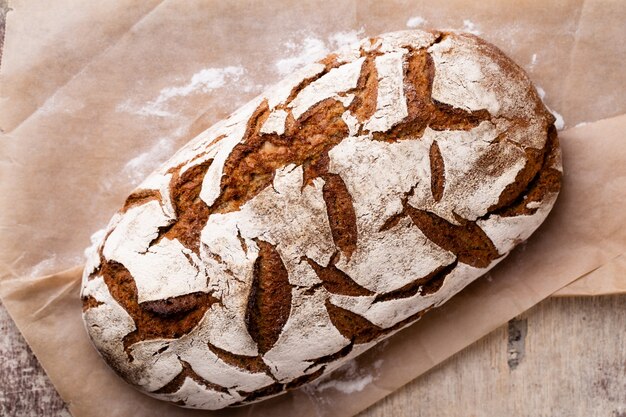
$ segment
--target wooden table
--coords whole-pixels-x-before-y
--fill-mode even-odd
[[[490,334],[362,413],[359,417],[376,417],[380,416],[459,417],[529,416],[538,417],[626,417],[626,295],[582,298],[550,298]],[[68,417],[67,409],[5,310],[0,306],[0,398],[0,417]]]

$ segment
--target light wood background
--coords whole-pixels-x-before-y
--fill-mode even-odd
[[[498,417],[502,416],[555,417],[626,417],[626,295],[580,298],[550,298],[495,331],[363,412],[359,417],[406,417]],[[0,305],[0,417],[69,417],[65,406],[3,307]]]

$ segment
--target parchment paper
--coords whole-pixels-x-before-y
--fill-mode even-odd
[[[626,238],[623,228],[626,195],[626,147],[622,142],[626,116],[590,123],[626,112],[623,28],[626,10],[620,2],[568,1],[546,7],[541,1],[527,1],[515,7],[499,3],[346,1],[262,2],[175,1],[151,2],[114,1],[103,4],[63,0],[41,6],[33,2],[10,2],[1,74],[0,126],[3,130],[0,195],[2,232],[0,297],[75,416],[143,415],[209,415],[180,410],[139,394],[117,379],[98,357],[82,328],[78,291],[80,267],[54,273],[82,263],[82,253],[92,233],[103,227],[134,186],[179,146],[302,63],[319,58],[337,46],[362,37],[409,26],[464,29],[479,32],[521,64],[546,94],[545,102],[560,113],[565,127],[587,124],[561,133],[566,171],[564,189],[551,217],[530,240],[497,268],[441,308],[318,384],[254,406],[228,411],[224,415],[320,415],[348,415],[358,412],[577,278],[602,280],[605,289],[624,289]],[[593,292],[589,285],[574,290]]]
[[[622,254],[594,270],[590,272],[568,285],[555,292],[552,296],[576,296],[620,294],[626,293],[626,255]]]

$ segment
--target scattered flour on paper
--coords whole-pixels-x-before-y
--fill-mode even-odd
[[[318,386],[318,390],[322,391],[329,388],[333,388],[341,392],[348,394],[361,391],[370,383],[373,381],[374,377],[370,374],[351,380],[346,380],[330,381],[323,385]]]
[[[285,43],[285,46],[292,55],[278,60],[275,64],[277,71],[282,75],[286,75],[307,64],[315,62],[321,59],[329,53],[325,42],[318,38],[306,37],[299,45],[292,41]]]
[[[535,66],[537,62],[537,54],[535,53],[533,53],[531,58],[531,62],[529,66],[529,69],[533,69]]]
[[[342,32],[337,32],[329,36],[329,42],[331,50],[340,50],[344,48],[348,48],[358,44],[362,37],[364,33],[364,29],[362,28],[357,30]]]
[[[60,113],[71,114],[79,111],[85,107],[85,103],[83,101],[66,94],[65,95],[57,91],[51,96],[39,107],[38,111],[40,114],[47,115]]]
[[[41,277],[59,272],[61,270],[75,266],[84,263],[84,258],[81,256],[71,256],[67,255],[58,257],[56,253],[52,253],[46,258],[42,260],[30,268],[26,268],[24,275],[33,278]],[[18,270],[17,272],[20,276],[24,270]]]
[[[463,30],[472,34],[476,35],[480,35],[482,33],[477,28],[476,24],[472,22],[472,21],[468,19],[464,19],[463,22]]]
[[[342,32],[337,32],[328,36],[325,40],[321,38],[310,34],[300,41],[291,40],[283,44],[288,54],[286,57],[279,59],[275,62],[275,68],[280,75],[286,75],[291,73],[295,70],[308,64],[313,63],[322,59],[332,51],[347,48],[358,43],[363,34],[364,30],[358,30]]]
[[[31,268],[28,275],[31,277],[38,277],[46,275],[52,273],[56,268],[57,262],[57,258],[56,254],[52,254],[51,256],[41,261],[35,265]]]
[[[186,130],[185,128],[179,128],[170,136],[161,137],[155,140],[154,144],[150,148],[129,160],[124,166],[121,171],[124,177],[128,179],[131,185],[136,186],[143,180],[162,163],[168,159],[174,152],[173,146],[176,138],[178,138],[184,134]]]
[[[305,386],[305,391],[310,394],[320,393],[329,389],[334,389],[343,393],[348,394],[362,391],[366,386],[374,381],[378,376],[381,367],[383,363],[382,359],[373,362],[374,372],[364,372],[365,370],[359,367],[355,360],[351,360],[340,368],[344,372],[335,378],[327,376],[318,381]]]
[[[67,255],[59,256],[55,253],[49,254],[49,256],[36,264],[28,270],[26,275],[32,278],[40,277],[56,273],[66,268],[79,265],[83,265],[90,256],[97,251],[99,245],[106,234],[106,230],[103,228],[93,233],[90,237],[91,245],[83,251],[83,256],[77,255],[73,256]]]
[[[174,98],[187,96],[191,94],[200,93],[206,93],[226,86],[231,83],[238,82],[245,73],[245,69],[240,66],[228,66],[220,68],[206,68],[199,71],[192,76],[189,82],[183,85],[163,88],[156,99],[148,102],[141,106],[135,105],[131,100],[127,100],[119,104],[115,109],[119,112],[127,112],[143,116],[172,117],[177,115],[168,110],[168,102]],[[249,83],[245,83],[250,87]]]
[[[406,26],[410,28],[416,28],[426,23],[426,19],[420,16],[416,16],[409,18],[406,23]]]
[[[131,185],[135,186],[164,161],[173,154],[175,140],[186,133],[186,126],[192,121],[185,119],[182,114],[170,110],[173,99],[201,93],[208,93],[214,90],[225,88],[235,84],[239,90],[247,93],[262,91],[265,86],[253,83],[250,77],[245,77],[246,71],[242,66],[228,66],[220,68],[205,68],[193,74],[189,81],[181,85],[168,87],[161,89],[158,96],[153,100],[138,104],[134,99],[128,99],[117,105],[116,111],[129,113],[147,117],[168,117],[178,121],[179,128],[172,130],[159,132],[159,136],[155,138],[151,147],[128,161],[122,170],[122,178],[128,179]],[[113,184],[104,183],[103,187],[107,188]]]

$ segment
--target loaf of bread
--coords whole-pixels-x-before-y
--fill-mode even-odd
[[[437,307],[502,260],[519,243],[525,240],[545,219],[559,193],[562,171],[555,122],[522,69],[496,48],[473,35],[445,32],[403,31],[366,39],[353,49],[338,52],[291,75],[188,143],[135,190],[109,224],[104,240],[85,268],[82,288],[83,316],[91,340],[109,365],[125,380],[152,396],[187,407],[213,409],[253,402],[283,393],[327,373],[421,317],[429,309]]]

